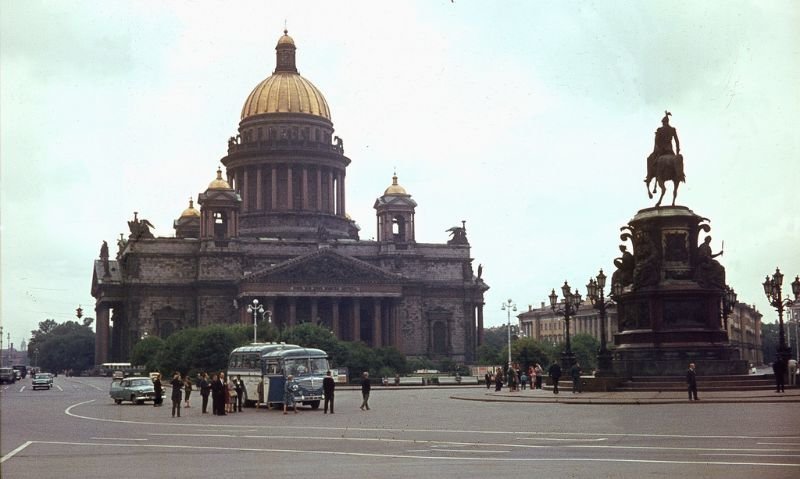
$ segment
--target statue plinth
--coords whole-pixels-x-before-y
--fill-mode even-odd
[[[708,244],[710,239],[698,246],[699,231],[709,232],[708,220],[681,206],[641,209],[623,230],[621,239],[633,241],[633,256],[624,261],[626,253],[617,263],[618,269],[611,280],[624,285],[623,292],[615,298],[617,303],[618,331],[615,335],[614,372],[623,376],[651,376],[684,374],[690,362],[698,363],[698,374],[746,374],[747,362],[739,359],[738,351],[729,345],[727,332],[722,325],[720,305],[725,286],[724,268],[715,260]]]

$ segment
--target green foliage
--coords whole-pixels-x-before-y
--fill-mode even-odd
[[[761,341],[763,357],[763,361],[769,364],[775,360],[777,353],[777,346],[779,342],[779,323],[769,323],[761,322]]]
[[[512,343],[512,360],[520,364],[521,367],[525,369],[537,363],[543,366],[551,363],[553,359],[553,347],[548,343],[538,341],[532,338],[524,337],[517,340]]]
[[[580,364],[583,371],[588,373],[597,367],[597,352],[599,348],[599,340],[588,334],[577,334],[571,338],[571,343],[572,351],[575,355],[577,360]]]
[[[148,337],[136,343],[133,348],[130,360],[131,364],[135,366],[144,366],[147,372],[159,370],[159,360],[164,346],[164,342],[161,338],[154,336],[148,336]]]
[[[504,360],[502,355],[503,349],[486,344],[483,344],[477,348],[477,360],[480,365],[497,365],[502,364]]]
[[[424,358],[412,358],[407,360],[408,367],[408,371],[411,372],[422,369],[436,369],[436,365],[430,359]]]
[[[89,327],[74,321],[70,321],[60,324],[51,319],[39,323],[39,329],[32,332],[32,338],[28,345],[28,356],[42,369],[52,371],[61,371],[67,369],[79,371],[91,368],[94,363],[94,348],[95,334]],[[38,349],[38,359],[36,353]]]
[[[376,356],[379,363],[383,365],[383,368],[388,369],[391,376],[398,374],[404,374],[408,372],[408,365],[405,356],[400,351],[393,347],[383,347],[375,350]],[[381,374],[382,377],[385,374]]]
[[[186,365],[187,371],[181,372],[218,371],[227,369],[229,355],[232,350],[241,344],[240,338],[233,328],[215,325],[199,329],[197,334],[186,348],[185,354],[191,361]]]
[[[165,341],[163,349],[158,361],[159,365],[159,369],[165,376],[170,375],[175,371],[178,371],[185,375],[192,367],[194,363],[194,359],[188,354],[190,347],[193,341],[197,340],[200,334],[200,330],[196,328],[190,328],[178,331],[169,336]]]
[[[371,376],[376,376],[380,367],[377,360],[377,356],[375,351],[364,344],[360,342],[346,342],[347,354],[346,362],[340,365],[344,366],[348,366],[351,378],[357,378],[363,371],[368,371]]]

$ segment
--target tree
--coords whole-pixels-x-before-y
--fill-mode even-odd
[[[91,368],[94,363],[94,350],[95,334],[89,327],[73,321],[68,321],[59,325],[52,318],[39,323],[39,329],[32,332],[33,336],[28,345],[28,357],[34,359],[35,365],[50,371],[60,371],[69,369],[80,371]]]
[[[165,341],[164,347],[161,354],[158,359],[159,369],[162,373],[170,374],[174,371],[178,371],[185,375],[192,367],[193,361],[188,352],[191,343],[195,340],[199,333],[198,328],[188,328],[176,332],[169,336]],[[231,348],[226,351],[230,353]]]
[[[571,338],[572,350],[583,371],[586,372],[590,372],[597,367],[597,352],[599,348],[599,341],[591,335],[581,333],[583,334],[577,334]]]
[[[512,360],[519,363],[521,367],[525,369],[538,363],[544,367],[550,363],[553,359],[552,352],[552,348],[549,344],[530,338],[525,337],[517,340],[512,343]]]
[[[231,351],[241,344],[234,329],[216,325],[199,329],[196,335],[191,338],[190,344],[186,347],[185,354],[186,363],[184,373],[191,371],[217,371],[227,369],[228,359]]]
[[[778,323],[767,323],[761,322],[761,344],[764,363],[771,363],[776,358],[778,342],[779,342],[779,327]]]
[[[144,366],[147,371],[159,371],[159,360],[164,348],[164,341],[160,338],[156,336],[150,336],[137,342],[133,348],[130,361],[135,366]]]

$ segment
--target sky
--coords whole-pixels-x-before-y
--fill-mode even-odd
[[[602,268],[610,275],[618,251],[619,231],[640,209],[652,206],[642,182],[655,131],[667,109],[680,137],[687,179],[680,187],[677,202],[710,219],[713,251],[723,249],[728,283],[770,323],[778,318],[764,297],[761,282],[779,266],[788,284],[800,271],[799,153],[800,73],[800,3],[793,1],[502,1],[435,0],[400,2],[348,1],[9,1],[0,2],[0,304],[3,328],[16,345],[45,319],[70,320],[79,304],[92,317],[91,270],[103,239],[113,246],[135,211],[155,225],[155,235],[173,236],[172,222],[214,177],[249,91],[274,70],[276,43],[285,25],[296,42],[298,71],[323,91],[350,160],[346,178],[348,213],[361,225],[361,239],[375,238],[374,201],[391,182],[393,171],[416,202],[416,241],[442,243],[449,237],[445,230],[465,220],[475,266],[483,264],[486,326],[505,324],[507,317],[500,304],[510,298],[521,311],[540,303],[566,280],[585,294],[585,283]]]

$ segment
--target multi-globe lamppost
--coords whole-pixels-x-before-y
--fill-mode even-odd
[[[722,298],[722,304],[723,326],[727,333],[728,327],[728,318],[730,314],[733,310],[737,303],[737,295],[733,289],[726,285]]]
[[[254,336],[253,343],[257,343],[257,325],[258,315],[267,312],[264,308],[263,305],[259,304],[258,299],[253,299],[252,304],[247,306],[247,312],[252,314],[253,318]]]
[[[517,312],[517,308],[516,304],[509,298],[506,302],[501,304],[501,310],[507,311],[508,321],[508,368],[512,367],[511,341],[511,311]]]
[[[569,321],[571,316],[575,316],[582,302],[581,295],[577,289],[572,293],[566,280],[561,288],[564,298],[563,307],[559,307],[558,296],[553,289],[549,298],[553,312],[564,316],[566,327],[566,344],[561,356],[562,360],[562,367],[566,369],[570,368],[575,362],[575,356],[572,352],[571,348],[570,331]]]
[[[615,304],[612,298],[606,302],[604,294],[605,283],[607,278],[604,274],[601,268],[595,279],[590,278],[589,282],[586,286],[587,290],[587,296],[590,301],[592,306],[599,311],[600,319],[600,343],[597,356],[598,358],[597,376],[613,374],[612,357],[610,352],[607,348],[607,319],[606,308]],[[618,283],[612,284],[611,297],[614,298],[618,297],[622,291],[622,286]]]
[[[791,351],[786,341],[783,317],[784,308],[788,306],[792,306],[794,302],[800,300],[800,276],[796,277],[795,281],[791,283],[792,291],[795,297],[794,301],[788,298],[782,299],[782,293],[783,275],[777,267],[771,279],[768,275],[763,284],[764,291],[770,303],[777,311],[779,315],[779,342],[777,350],[777,360],[786,363],[791,355]]]

